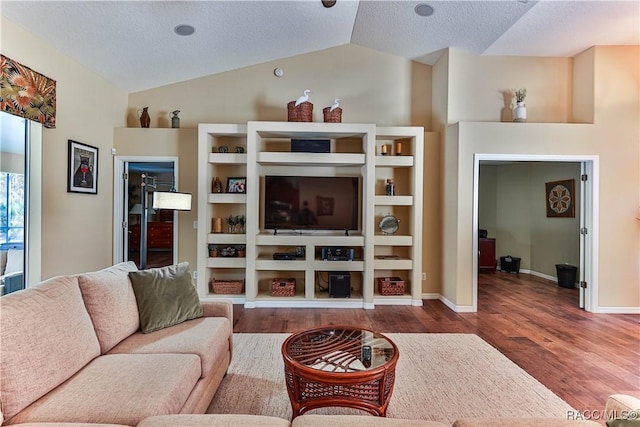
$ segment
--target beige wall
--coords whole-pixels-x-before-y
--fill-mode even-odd
[[[42,211],[42,278],[91,270],[108,266],[112,260],[112,158],[110,152],[112,146],[114,126],[123,126],[127,102],[126,94],[120,91],[95,74],[9,21],[2,16],[0,34],[3,54],[57,81],[57,128],[43,130]],[[67,168],[68,138],[99,148],[98,177],[98,195],[67,193]]]
[[[565,123],[570,121],[572,93],[572,58],[511,57],[499,56],[482,56],[456,49],[449,49],[449,90],[447,123],[452,124],[461,121],[484,121],[489,122],[512,121],[512,107],[516,105],[511,93],[512,89],[527,88],[527,94],[525,101],[528,121],[540,123]]]
[[[344,122],[357,123],[375,123],[380,126],[403,125],[425,126],[425,130],[431,130],[431,67],[391,55],[352,45],[338,47],[253,66],[131,94],[129,100],[128,126],[139,126],[136,110],[148,105],[151,118],[151,127],[169,127],[169,111],[180,109],[181,127],[196,127],[198,123],[243,123],[249,120],[267,120],[282,121],[287,119],[287,103],[298,98],[306,88],[312,91],[309,101],[314,104],[314,121],[322,122],[322,108],[330,106],[335,98],[341,98],[342,118]],[[281,78],[274,77],[273,70],[277,67],[284,68],[285,75]]]

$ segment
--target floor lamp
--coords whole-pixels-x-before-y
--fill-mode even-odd
[[[153,190],[153,195],[152,208],[155,209],[181,210],[190,211],[192,195],[188,193],[180,193],[176,191],[173,182],[158,182],[156,177],[142,174],[141,179],[142,198],[141,203],[142,213],[140,239],[140,270],[146,269],[147,255],[147,241],[148,219],[149,210],[148,205],[148,198],[150,190]],[[170,191],[157,191],[157,187],[163,185],[170,185]]]

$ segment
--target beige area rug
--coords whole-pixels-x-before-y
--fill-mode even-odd
[[[566,418],[567,411],[572,410],[569,405],[486,342],[474,334],[426,334],[390,333],[385,335],[396,343],[401,354],[397,365],[395,386],[386,416],[393,418],[409,418],[431,420],[450,424],[457,419],[465,417],[555,417]],[[233,359],[228,371],[207,412],[216,413],[260,414],[290,419],[292,412],[284,381],[283,364],[280,347],[288,334],[234,334]],[[345,408],[322,408],[309,412],[323,414],[365,414],[361,411]]]

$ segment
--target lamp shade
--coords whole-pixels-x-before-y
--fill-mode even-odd
[[[143,213],[142,208],[142,204],[138,203],[133,205],[133,206],[129,212],[129,214],[136,215],[140,215]],[[148,207],[148,213],[150,214],[154,214],[156,213],[154,209],[150,207]]]
[[[191,211],[191,203],[192,195],[187,193],[171,192],[161,192],[157,191],[153,193],[153,208],[158,209],[181,210]]]

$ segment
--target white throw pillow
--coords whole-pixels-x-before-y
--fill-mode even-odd
[[[23,262],[23,250],[19,249],[9,249],[7,254],[7,258],[6,267],[4,273],[6,275],[17,272],[22,272],[24,263]]]

